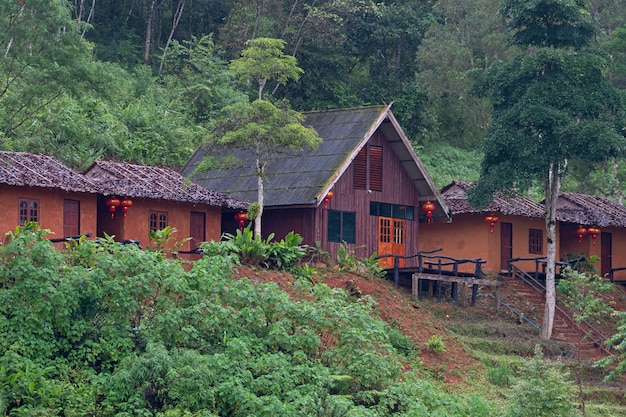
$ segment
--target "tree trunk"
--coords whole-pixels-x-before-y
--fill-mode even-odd
[[[263,164],[257,159],[258,193],[258,199],[259,211],[255,219],[254,231],[255,235],[261,237],[262,230],[261,225],[264,203],[264,185],[263,180],[265,165]]]
[[[174,14],[172,22],[172,27],[167,41],[163,52],[161,62],[159,68],[159,75],[161,75],[166,55],[172,40],[179,24],[185,4],[186,0],[182,0],[181,2],[177,4],[177,7]]]
[[[541,336],[542,340],[550,340],[553,328],[556,302],[555,285],[556,251],[556,209],[558,197],[560,190],[560,170],[558,165],[551,165],[545,185],[545,191],[546,195],[545,200],[545,219],[547,240],[546,293],[545,306]]]
[[[152,0],[150,3],[150,8],[148,13],[148,17],[146,27],[146,31],[144,47],[144,66],[148,63],[150,52],[152,36],[152,31],[154,15],[156,10],[157,0]]]

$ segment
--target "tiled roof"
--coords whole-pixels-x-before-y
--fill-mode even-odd
[[[566,192],[560,193],[557,205],[557,220],[564,222],[569,222],[587,226],[610,227],[626,227],[626,208],[613,200],[597,196]]]
[[[446,201],[453,215],[459,214],[482,213],[488,212],[495,213],[499,213],[503,215],[509,215],[540,218],[544,217],[544,207],[528,197],[520,195],[512,197],[505,197],[501,195],[497,195],[487,206],[480,210],[475,208],[469,204],[466,192],[471,186],[471,182],[456,180],[443,188],[441,192],[443,197]]]
[[[72,170],[54,158],[49,156],[18,152],[0,151],[0,183],[13,186],[21,186],[51,188],[57,188],[65,191],[94,193],[98,192],[97,185],[82,175]]]
[[[99,192],[105,195],[122,195],[135,198],[146,198],[214,205],[232,209],[245,209],[249,205],[244,202],[205,188],[188,181],[180,174],[170,169],[108,161],[97,161],[85,172],[85,176],[98,184]]]

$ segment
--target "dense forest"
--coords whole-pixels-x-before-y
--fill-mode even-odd
[[[0,62],[0,147],[53,155],[78,170],[86,168],[94,159],[105,158],[176,167],[181,166],[212,130],[221,108],[255,95],[255,87],[237,80],[227,65],[243,51],[246,41],[260,36],[285,40],[285,54],[295,57],[303,73],[298,81],[266,86],[266,95],[276,100],[286,99],[295,110],[302,111],[394,103],[393,110],[438,185],[443,186],[453,178],[478,179],[483,137],[491,116],[489,99],[475,94],[475,79],[495,61],[510,62],[519,51],[510,43],[507,28],[499,12],[500,0],[394,0],[382,2],[367,0],[167,0],[83,1],[45,0],[17,1],[0,0],[0,44],[3,52]],[[623,0],[590,0],[589,12],[599,25],[592,48],[604,52],[609,59],[606,74],[617,88],[626,89],[626,12]],[[598,165],[571,161],[564,189],[620,197],[624,194],[623,157]]]

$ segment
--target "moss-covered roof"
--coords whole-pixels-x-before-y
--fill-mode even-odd
[[[327,193],[348,167],[358,152],[363,147],[378,128],[382,130],[403,167],[411,178],[420,196],[429,196],[439,200],[438,209],[434,216],[447,218],[447,209],[436,188],[421,162],[417,157],[390,110],[390,106],[374,106],[358,108],[311,112],[305,113],[305,125],[314,128],[323,140],[322,144],[315,150],[307,149],[301,152],[286,154],[278,154],[267,164],[267,173],[264,183],[264,206],[315,206],[320,204]],[[238,199],[252,202],[257,200],[257,177],[253,169],[253,154],[242,149],[230,148],[218,151],[214,146],[204,145],[197,150],[182,171],[182,175],[189,176],[202,186],[222,192]],[[193,173],[203,159],[210,156],[220,158],[226,155],[234,155],[240,162],[236,167],[214,168]]]

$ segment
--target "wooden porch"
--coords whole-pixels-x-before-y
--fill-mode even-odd
[[[392,257],[394,261],[394,267],[385,270],[388,276],[392,276],[395,288],[400,286],[409,287],[412,294],[421,299],[426,292],[429,296],[436,296],[440,302],[444,292],[444,286],[449,287],[450,297],[454,302],[464,304],[467,299],[467,289],[471,286],[471,305],[475,304],[479,286],[495,287],[496,299],[499,292],[498,288],[504,284],[500,281],[486,278],[482,270],[482,265],[487,262],[479,258],[468,259],[437,255],[442,249],[420,252],[413,255],[406,256],[391,254],[381,254],[378,258]],[[416,259],[416,265],[409,267],[400,267],[401,260]]]

